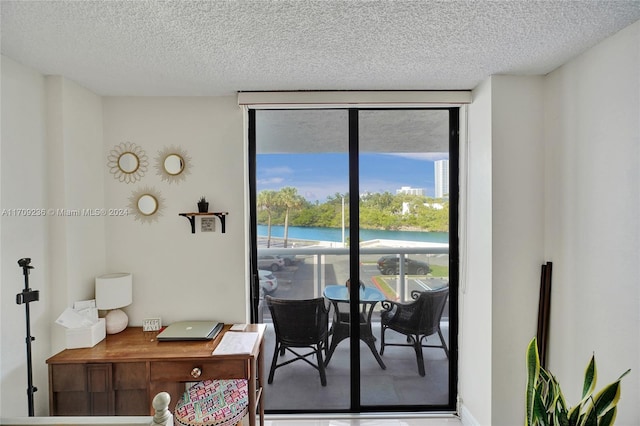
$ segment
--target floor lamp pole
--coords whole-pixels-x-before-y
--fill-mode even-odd
[[[30,290],[28,277],[29,273],[29,270],[35,267],[30,266],[31,258],[23,258],[18,261],[18,265],[22,268],[25,279],[25,287],[23,291],[16,296],[16,304],[25,304],[26,312],[26,334],[27,356],[27,363],[28,385],[27,391],[28,399],[28,409],[30,418],[34,416],[34,401],[33,394],[38,390],[33,384],[33,382],[31,343],[36,338],[31,336],[30,323],[30,316],[29,303],[35,301],[39,301],[39,290]]]

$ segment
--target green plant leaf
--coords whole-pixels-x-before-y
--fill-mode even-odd
[[[552,392],[552,384],[551,379],[547,372],[541,367],[539,371],[539,375],[538,380],[536,386],[536,392],[540,395],[541,399],[546,407],[549,407],[553,397]]]
[[[585,418],[584,416],[580,424],[583,426],[598,426],[598,421],[596,413],[591,407],[585,414]]]
[[[567,404],[557,379],[548,371],[540,366],[539,357],[536,338],[532,338],[527,349],[527,369],[528,373],[526,395],[526,403],[527,413],[525,421],[525,426],[613,426],[617,413],[616,406],[620,398],[621,387],[620,380],[631,371],[625,371],[618,380],[606,386],[594,396],[593,394],[596,387],[597,375],[595,356],[592,356],[585,370],[582,397],[581,401],[574,407],[567,409]]]
[[[594,391],[596,384],[597,377],[597,373],[595,361],[595,357],[593,354],[590,360],[585,371],[584,377],[584,381],[582,395],[583,399],[589,395]]]
[[[616,406],[620,398],[620,391],[621,393],[620,383],[621,379],[629,373],[630,369],[622,374],[618,380],[608,385],[596,394],[594,398],[594,402],[596,413],[598,417],[602,416],[603,414]]]
[[[598,426],[611,426],[614,424],[617,412],[617,411],[616,407],[612,407],[611,409],[604,413],[603,414],[599,419]]]
[[[629,369],[623,373],[618,379],[618,381],[619,381],[628,374],[630,373],[631,369]]]
[[[557,390],[559,398],[558,400],[558,404],[559,404],[564,414],[564,418],[568,418],[568,410],[565,397],[564,396],[561,390],[559,383],[556,381]]]
[[[526,396],[526,411],[527,415],[525,421],[525,426],[533,426],[536,417],[534,411],[535,400],[538,378],[540,370],[540,364],[537,345],[537,339],[534,337],[530,342],[527,349],[527,371],[528,375],[527,379]]]
[[[621,382],[617,381],[608,385],[599,392],[594,398],[595,412],[598,417],[603,413],[607,411],[611,408],[616,406],[619,400],[620,396],[620,383]]]
[[[577,405],[569,410],[568,417],[570,426],[571,425],[578,425],[579,423],[580,409],[581,405]]]
[[[583,386],[582,399],[577,405],[578,410],[582,413],[586,412],[590,409],[590,405],[592,402],[592,394],[595,389],[597,378],[597,370],[595,361],[595,357],[593,354],[585,370],[585,374]]]
[[[549,419],[549,415],[546,410],[545,405],[541,398],[540,394],[537,391],[534,395],[533,407],[532,412],[532,421],[531,425],[541,425],[546,426],[551,425]]]
[[[556,392],[552,404],[549,409],[553,409],[552,424],[558,426],[568,425],[567,414],[566,416],[566,411],[562,406],[559,401],[560,395]]]
[[[568,419],[566,415],[566,410],[563,415],[559,416],[557,425],[558,424],[560,426],[571,426]]]

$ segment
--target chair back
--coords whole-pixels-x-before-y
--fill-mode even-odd
[[[426,335],[430,335],[437,332],[442,314],[449,294],[449,288],[445,287],[441,289],[418,292],[411,293],[413,297],[417,297],[416,303],[419,307],[414,313],[419,317],[414,319],[418,322],[419,332]]]
[[[277,339],[284,344],[288,346],[298,346],[302,347],[312,345],[326,338],[328,331],[328,310],[324,298],[320,298],[301,300],[279,299],[267,295],[265,298],[271,314]]]

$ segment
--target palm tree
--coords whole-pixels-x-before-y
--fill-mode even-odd
[[[267,247],[270,247],[271,237],[271,230],[272,210],[277,206],[278,197],[276,191],[270,190],[263,190],[258,194],[257,199],[257,205],[258,209],[267,211],[268,217],[268,226]]]
[[[304,203],[304,198],[297,194],[297,189],[293,187],[284,187],[278,192],[279,204],[285,207],[286,209],[284,227],[284,248],[287,248],[288,238],[288,226],[289,214],[290,210],[294,209],[298,209],[302,207]]]

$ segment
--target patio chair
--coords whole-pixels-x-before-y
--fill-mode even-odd
[[[273,381],[275,369],[289,364],[295,361],[302,360],[318,370],[322,386],[326,386],[326,376],[323,358],[323,351],[326,352],[328,337],[328,309],[323,298],[300,300],[279,299],[267,295],[265,299],[271,313],[275,331],[276,343],[268,379],[270,385]],[[287,350],[296,357],[278,364],[278,355],[283,356]],[[302,354],[294,349],[306,349],[311,351]],[[308,358],[315,355],[316,363],[311,362]]]
[[[425,377],[425,372],[422,347],[428,347],[443,348],[448,359],[449,352],[440,328],[440,321],[450,289],[446,287],[441,289],[430,291],[414,291],[410,294],[414,300],[406,303],[387,301],[382,302],[383,311],[381,313],[381,341],[380,356],[384,353],[385,346],[412,346],[416,353],[419,375]],[[407,336],[407,344],[385,343],[385,333],[388,328]],[[437,333],[441,341],[441,345],[429,345],[425,344],[427,337]]]

